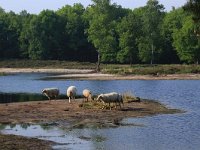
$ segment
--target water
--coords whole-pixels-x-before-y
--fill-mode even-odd
[[[187,112],[182,114],[160,115],[150,117],[138,118],[132,118],[124,119],[123,122],[126,123],[142,124],[145,125],[141,127],[135,126],[125,126],[117,128],[99,129],[75,129],[72,131],[68,131],[57,128],[49,129],[44,131],[38,127],[34,130],[42,134],[45,139],[62,141],[64,139],[66,146],[59,145],[54,149],[58,148],[85,149],[104,149],[108,150],[112,149],[121,150],[119,149],[154,150],[186,150],[190,149],[194,150],[198,150],[200,146],[200,103],[200,80],[122,80],[100,81],[92,81],[86,80],[82,81],[70,80],[53,80],[49,81],[43,80],[37,80],[45,76],[45,74],[21,74],[16,75],[0,77],[0,84],[1,82],[0,92],[13,93],[23,92],[32,93],[41,93],[41,89],[48,87],[58,87],[61,91],[61,93],[65,93],[67,86],[74,85],[78,88],[78,93],[81,94],[83,89],[88,88],[92,90],[96,94],[108,92],[112,91],[116,91],[121,93],[129,91],[140,97],[145,98],[158,100],[170,107],[185,110]],[[2,130],[7,133],[25,135],[21,133],[31,134],[31,128],[24,129],[19,126],[16,128],[12,128],[12,130]],[[48,133],[50,133],[54,138],[49,137]],[[81,137],[88,137],[85,139],[79,138]],[[96,140],[99,138],[104,140]],[[36,137],[41,138],[41,137],[36,135]]]

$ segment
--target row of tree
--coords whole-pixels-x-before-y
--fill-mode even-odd
[[[24,59],[57,60],[65,60],[88,61],[93,62],[98,60],[102,62],[113,63],[178,63],[182,62],[189,63],[198,63],[200,56],[200,50],[199,29],[199,22],[198,18],[194,24],[194,14],[190,13],[189,7],[174,9],[169,12],[165,12],[164,6],[156,0],[148,0],[146,6],[131,10],[123,8],[119,5],[110,2],[110,0],[93,0],[93,4],[84,9],[83,4],[75,4],[72,6],[67,5],[56,11],[48,10],[44,10],[37,15],[31,14],[24,10],[18,14],[11,12],[6,12],[0,7],[0,59],[9,59],[13,58]],[[184,6],[190,6],[189,2]]]

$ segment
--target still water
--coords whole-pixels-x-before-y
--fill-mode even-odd
[[[131,92],[135,95],[143,98],[154,99],[159,101],[165,104],[169,107],[181,109],[186,111],[186,113],[169,115],[159,115],[150,117],[138,118],[130,118],[122,120],[125,123],[142,124],[145,126],[125,126],[117,128],[99,129],[77,129],[70,131],[63,130],[57,127],[45,129],[39,126],[32,126],[25,128],[23,128],[19,125],[12,127],[7,126],[1,131],[5,133],[18,134],[26,136],[32,136],[52,140],[60,143],[64,143],[64,145],[58,145],[53,148],[56,149],[100,149],[104,149],[109,150],[114,149],[119,150],[123,149],[144,150],[199,150],[200,146],[200,80],[122,80],[100,81],[92,81],[86,80],[82,81],[72,80],[39,80],[48,74],[18,74],[14,75],[4,76],[0,77],[0,92],[7,93],[41,93],[41,89],[48,87],[58,87],[63,94],[65,94],[66,88],[71,85],[75,85],[78,89],[78,93],[81,94],[83,89],[87,88],[92,89],[93,93],[96,94],[107,92],[116,91],[122,93],[127,92]],[[33,131],[36,135],[32,134]]]

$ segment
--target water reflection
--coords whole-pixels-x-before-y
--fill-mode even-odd
[[[0,93],[0,103],[4,103],[19,102],[32,101],[36,101],[47,100],[49,99],[45,96],[41,94],[29,93]],[[65,99],[67,98],[66,95],[61,94],[58,98],[61,99]]]
[[[12,134],[24,136],[29,137],[33,137],[45,140],[48,140],[53,141],[58,143],[52,147],[54,148],[52,149],[78,149],[76,150],[84,149],[86,150],[100,148],[104,146],[100,143],[105,142],[106,138],[101,136],[97,131],[98,130],[82,129],[68,130],[56,127],[56,126],[46,126],[37,125],[23,124],[18,124],[16,125],[0,125],[1,132],[4,134]]]

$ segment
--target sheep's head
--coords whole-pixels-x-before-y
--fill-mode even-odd
[[[46,90],[42,90],[42,94],[46,93]]]
[[[101,101],[102,97],[102,95],[99,95],[96,100],[99,101]]]

